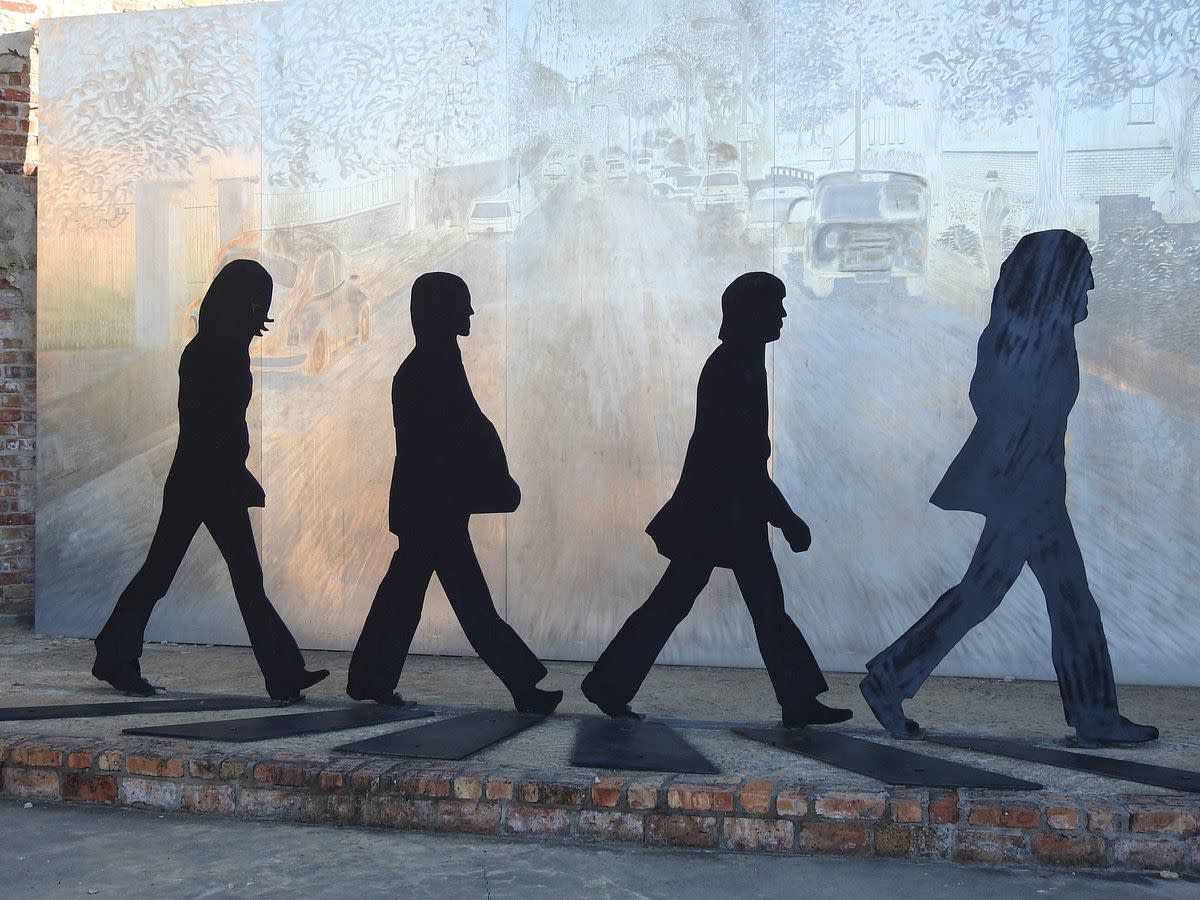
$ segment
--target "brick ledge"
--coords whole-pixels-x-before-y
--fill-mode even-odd
[[[882,787],[876,790],[847,790],[816,784],[761,779],[600,773],[572,769],[550,776],[506,769],[481,770],[477,764],[299,754],[126,737],[103,740],[22,734],[0,735],[0,795],[18,799],[95,803],[253,818],[428,831],[445,831],[576,842],[603,842],[755,852],[952,860],[965,863],[1057,867],[1078,870],[1159,871],[1200,875],[1200,797],[1144,794],[1073,794],[1058,792],[953,791]]]

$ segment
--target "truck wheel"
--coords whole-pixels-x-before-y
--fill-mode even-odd
[[[308,371],[314,374],[320,373],[324,368],[328,360],[328,350],[326,336],[324,330],[318,330],[313,338],[307,362]]]

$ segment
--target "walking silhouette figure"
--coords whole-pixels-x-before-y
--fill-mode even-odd
[[[964,578],[893,644],[870,661],[860,689],[880,723],[897,738],[920,737],[919,725],[902,713],[901,701],[912,697],[943,658],[972,629],[996,609],[1026,564],[1030,566],[1045,595],[1052,633],[1052,653],[1067,723],[1075,728],[1077,741],[1084,745],[1144,742],[1158,738],[1157,728],[1135,724],[1118,714],[1116,688],[1099,609],[1088,587],[1084,564],[1066,507],[1065,438],[1068,417],[1079,392],[1079,367],[1073,327],[1087,318],[1087,294],[1094,286],[1089,248],[1079,236],[1061,229],[1024,235],[1001,267],[992,302],[991,318],[980,338],[969,396],[978,421],[930,499],[940,509],[979,512],[987,519]]]
[[[227,563],[235,595],[270,697],[285,703],[303,699],[302,690],[328,676],[328,670],[308,671],[294,638],[266,596],[248,508],[265,506],[265,492],[245,466],[250,447],[245,415],[253,391],[249,343],[266,330],[273,286],[270,276],[258,262],[237,259],[222,268],[207,291],[200,308],[198,333],[183,350],[179,367],[179,435],[175,456],[164,486],[162,511],[145,563],[122,593],[104,628],[95,639],[96,658],[92,673],[127,694],[151,695],[156,689],[141,675],[139,662],[145,629],[154,606],[165,595],[199,526],[205,525]]]
[[[827,707],[815,698],[829,688],[803,635],[787,613],[781,581],[770,548],[768,524],[780,528],[794,553],[807,550],[812,540],[807,524],[793,511],[767,472],[770,450],[765,346],[781,336],[786,291],[782,281],[767,272],[741,274],[722,294],[721,343],[706,362],[698,381],[696,421],[677,488],[646,529],[660,553],[671,561],[647,601],[629,617],[581,684],[585,696],[609,716],[638,717],[628,706],[675,628],[682,622],[717,567],[731,568],[753,621],[759,646],[783,714],[783,724],[789,727],[846,721],[852,711]]]
[[[411,286],[411,316],[416,345],[395,374],[392,390],[396,451],[390,498],[390,529],[400,541],[373,602],[349,666],[347,692],[353,699],[398,705],[405,701],[395,691],[417,626],[431,577],[435,571],[470,644],[511,692],[515,707],[521,712],[553,713],[563,694],[535,687],[548,671],[496,610],[467,527],[472,514],[513,512],[520,503],[520,490],[510,474],[499,434],[476,403],[464,366],[457,338],[470,334],[471,303],[468,287],[460,277],[440,271],[421,275]]]

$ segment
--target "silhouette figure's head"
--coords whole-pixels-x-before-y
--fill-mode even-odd
[[[1092,256],[1084,240],[1074,233],[1064,230],[1048,230],[1028,234],[1022,237],[1001,267],[993,297],[992,316],[994,321],[1000,318],[1022,323],[1030,332],[1042,332],[1064,327],[1069,328],[1085,319],[1088,313],[1088,292],[1095,286],[1091,268]]]
[[[459,276],[443,272],[432,272],[420,275],[412,284],[410,313],[414,334],[418,343],[445,340],[470,335],[470,318],[473,314],[468,287]]]
[[[723,341],[748,342],[765,344],[779,339],[786,314],[783,304],[786,289],[782,281],[774,275],[764,272],[750,272],[738,276],[724,291],[722,297],[722,323],[718,337]]]
[[[198,317],[198,336],[213,345],[246,346],[256,336],[262,335],[272,320],[268,317],[272,296],[273,282],[265,268],[255,260],[237,259],[224,266],[213,280],[201,304]]]

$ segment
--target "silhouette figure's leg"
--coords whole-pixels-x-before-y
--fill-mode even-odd
[[[659,582],[643,605],[630,616],[603,652],[585,680],[590,696],[616,707],[628,704],[636,694],[670,636],[691,610],[696,599],[710,579],[713,566],[696,560],[676,559],[671,561]]]
[[[1024,563],[1029,541],[1019,526],[989,522],[985,526],[965,576],[959,584],[942,595],[924,616],[890,646],[867,663],[867,669],[891,688],[899,690],[905,698],[911,698],[946,655],[969,631],[987,618],[998,606],[1019,575]]]
[[[490,591],[474,550],[465,521],[463,526],[439,537],[435,562],[435,570],[450,603],[471,646],[515,697],[528,692],[548,673],[545,667],[509,624],[497,612]]]
[[[140,674],[138,660],[142,654],[144,632],[154,606],[167,592],[193,538],[201,523],[200,513],[170,496],[164,496],[163,508],[146,558],[141,568],[121,594],[111,615],[95,640],[99,668],[123,668],[134,675]]]
[[[752,618],[760,650],[779,703],[786,710],[806,703],[827,690],[828,686],[804,636],[786,611],[784,593],[776,565],[767,542],[733,569],[734,574],[746,605]]]
[[[1028,562],[1044,592],[1051,626],[1053,663],[1056,671],[1067,723],[1074,727],[1097,726],[1116,717],[1118,709],[1116,687],[1100,612],[1088,586],[1084,563],[1070,520],[1064,508],[1049,530],[1041,537]]]
[[[288,697],[295,693],[304,669],[304,660],[294,638],[265,594],[263,574],[247,509],[239,506],[207,511],[204,522],[228,566],[234,592],[258,663],[263,673],[267,691],[273,697]]]
[[[403,539],[399,549],[394,553],[388,569],[379,586],[351,659],[348,673],[347,690],[352,696],[366,698],[388,697],[397,686],[414,635],[420,620],[424,600],[433,571],[433,565],[428,550],[407,539]]]

